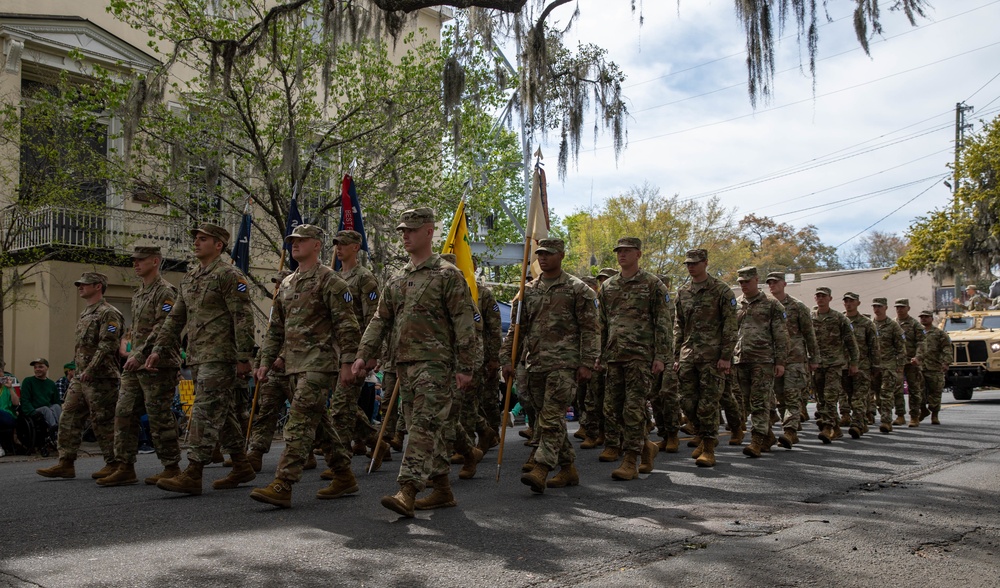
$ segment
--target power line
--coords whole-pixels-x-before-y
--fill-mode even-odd
[[[804,208],[768,216],[773,219],[780,217],[825,207],[835,207],[834,205],[845,203],[853,203],[854,201],[894,191],[922,183],[930,179],[937,178],[939,175],[930,176],[891,187],[878,190],[854,196],[839,200],[827,202],[820,204]]]
[[[1000,72],[995,75],[978,89],[969,96],[964,102],[968,102],[973,97],[986,87],[1000,76]]]
[[[935,182],[930,185],[925,189],[912,198],[901,205],[875,222],[838,245],[834,248],[839,250],[843,246],[855,238],[863,234],[886,219],[893,214],[897,212],[907,205],[911,203],[934,187],[938,182],[948,177],[948,173],[935,177]]]

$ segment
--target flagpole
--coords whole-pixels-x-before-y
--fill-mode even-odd
[[[255,413],[259,396],[259,392],[261,383],[259,379],[255,378],[255,386],[251,406],[246,436],[245,447],[249,447],[250,440]],[[270,325],[273,309],[280,285],[280,281],[275,283],[274,292],[272,298],[272,302],[268,317],[268,326]],[[284,268],[286,250],[283,247],[280,258],[278,271],[279,275]]]
[[[383,440],[389,419],[388,414],[388,410],[396,410],[396,403],[400,386],[400,379],[397,378],[389,400],[387,411],[386,418],[383,418],[378,437],[378,441],[372,452],[372,458],[367,471],[368,474],[372,473],[375,461],[380,453],[380,450],[383,444]]]
[[[512,389],[519,360],[518,352],[522,310],[524,306],[524,293],[529,262],[534,220],[538,212],[537,207],[529,206],[525,235],[525,240],[517,300],[517,312],[514,318],[514,328],[511,357],[511,373],[506,382],[506,389],[503,408],[497,464],[496,481],[499,484],[503,459],[507,426],[507,421],[509,414]],[[540,181],[539,172],[541,153],[540,147],[536,154],[536,160],[533,181]]]

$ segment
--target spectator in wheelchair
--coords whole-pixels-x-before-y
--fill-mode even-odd
[[[54,439],[62,410],[59,394],[55,382],[48,378],[49,362],[42,357],[29,362],[34,371],[34,375],[24,378],[21,383],[21,412],[23,416],[30,417],[35,414],[39,414],[47,426],[46,437]]]

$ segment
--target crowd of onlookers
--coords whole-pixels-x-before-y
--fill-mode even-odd
[[[54,382],[49,376],[49,361],[43,358],[36,358],[29,363],[34,373],[19,381],[13,374],[5,371],[0,379],[0,456],[34,447],[35,443],[55,445],[59,419],[62,409],[62,403],[76,368],[72,362],[63,365],[63,376]],[[32,431],[37,439],[19,439],[18,434],[18,419],[30,420],[33,427],[21,427],[21,435],[26,431]]]

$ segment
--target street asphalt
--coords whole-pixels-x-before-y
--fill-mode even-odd
[[[495,482],[497,450],[490,451],[473,481],[452,479],[459,507],[418,513],[416,519],[404,519],[378,505],[380,496],[395,493],[400,454],[369,476],[364,458],[354,458],[361,491],[353,496],[325,502],[313,497],[325,484],[314,469],[293,487],[293,509],[278,509],[250,500],[250,490],[271,480],[282,446],[277,441],[256,481],[237,490],[213,491],[209,484],[227,473],[221,466],[205,468],[205,495],[190,498],[143,485],[99,488],[89,476],[104,464],[96,456],[78,459],[75,480],[49,480],[34,471],[55,461],[0,458],[0,586],[151,586],[397,586],[401,587],[532,586],[642,587],[651,586],[863,586],[1000,587],[1000,391],[978,391],[970,402],[956,403],[946,394],[941,426],[898,427],[890,436],[873,431],[858,440],[845,439],[823,446],[812,421],[805,424],[801,443],[789,452],[779,447],[758,459],[748,459],[722,435],[716,468],[697,468],[683,444],[681,454],[659,454],[654,472],[631,482],[613,482],[609,473],[616,465],[597,462],[597,450],[576,450],[582,485],[533,495],[519,480],[520,466],[529,455],[515,429],[508,429],[500,481]],[[139,455],[139,480],[160,470],[155,455]]]

